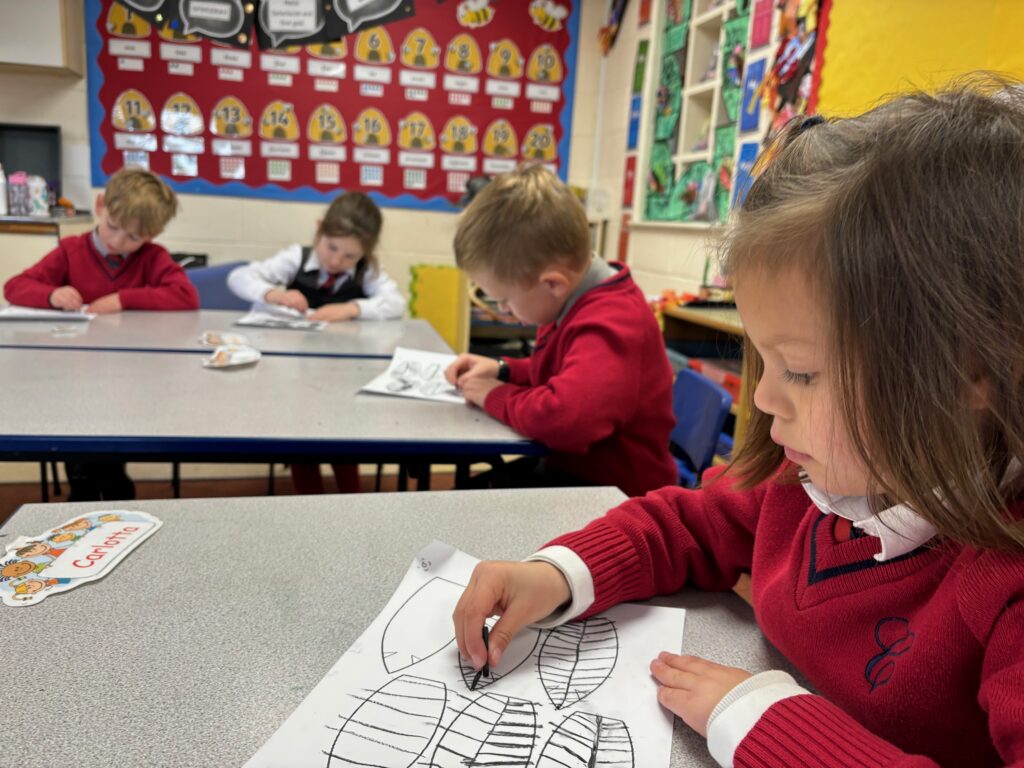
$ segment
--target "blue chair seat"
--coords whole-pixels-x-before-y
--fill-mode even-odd
[[[673,410],[677,423],[670,435],[670,449],[675,458],[680,477],[680,484],[689,487],[696,487],[702,472],[711,466],[717,445],[722,435],[722,430],[733,401],[727,390],[708,378],[689,369],[683,369],[678,372],[673,391]]]
[[[238,267],[249,263],[244,261],[233,262],[204,267],[197,267],[185,270],[186,274],[196,288],[199,294],[200,308],[218,310],[237,310],[244,311],[250,309],[251,303],[238,297],[228,289],[226,280],[229,272]]]

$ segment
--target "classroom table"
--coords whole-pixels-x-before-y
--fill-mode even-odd
[[[556,534],[581,526],[625,498],[611,487],[338,496],[145,501],[125,503],[34,504],[23,506],[0,531],[0,542],[38,533],[93,509],[145,510],[163,520],[163,526],[103,579],[28,607],[0,607],[0,635],[8,640],[0,661],[6,704],[2,756],[20,765],[130,766],[240,766],[261,746],[383,608],[418,551],[435,538],[482,558],[522,559]],[[789,667],[758,631],[750,608],[734,594],[687,591],[654,602],[686,608],[684,650],[751,671]],[[676,720],[671,766],[714,766],[702,739]]]
[[[208,354],[210,350],[197,342],[203,331],[233,332],[245,336],[251,345],[268,356],[317,357],[391,357],[398,346],[450,354],[450,348],[425,319],[415,319],[329,323],[322,331],[302,331],[235,326],[234,322],[246,313],[236,311],[201,310],[194,312],[125,312],[98,316],[90,321],[34,320],[0,321],[0,348],[47,348]]]
[[[362,393],[358,390],[389,366],[386,359],[299,357],[264,357],[253,366],[221,370],[204,368],[199,356],[134,352],[55,349],[0,349],[0,391],[4,392],[5,411],[0,427],[0,460],[29,461],[73,458],[113,458],[138,461],[252,462],[351,458],[367,462],[397,462],[413,457],[450,464],[455,459],[504,454],[539,455],[547,451],[475,407]]]

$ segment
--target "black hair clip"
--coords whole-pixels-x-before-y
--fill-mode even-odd
[[[799,125],[795,133],[798,135],[812,127],[826,122],[824,117],[818,115],[814,115],[804,119]]]

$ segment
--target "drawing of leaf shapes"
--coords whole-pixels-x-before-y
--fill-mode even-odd
[[[598,617],[579,622],[572,622],[551,630],[542,645],[538,660],[538,668],[542,684],[553,706],[558,709],[574,705],[592,693],[606,680],[613,670],[617,659],[618,647],[617,631],[613,622],[605,618]]]
[[[365,697],[339,728],[329,751],[324,752],[328,757],[326,768],[342,768],[346,766],[386,766],[390,768],[407,768],[417,761],[435,736],[445,710],[447,691],[444,683],[408,675],[403,675],[389,681]]]
[[[623,721],[589,713],[577,712],[566,718],[556,727],[542,751],[535,768],[591,768],[596,765],[605,768],[634,768],[633,748],[628,728]]]
[[[539,641],[539,632],[535,630],[528,630],[516,635],[503,653],[498,666],[490,666],[490,677],[481,676],[476,686],[476,690],[481,690],[493,684],[516,669],[531,657]],[[477,671],[460,656],[459,660],[460,672],[468,689],[471,685]],[[496,619],[488,619],[487,623],[489,627],[496,623]]]
[[[454,641],[454,629],[451,621],[444,618],[450,616],[465,586],[440,578],[433,578],[421,587],[403,604],[389,621],[383,633],[381,650],[383,663],[390,674],[407,668],[435,654]],[[424,617],[429,617],[430,621],[424,621]]]
[[[462,768],[469,766],[529,766],[538,731],[535,702],[488,693],[470,702],[459,714],[441,737],[428,764],[432,768]]]

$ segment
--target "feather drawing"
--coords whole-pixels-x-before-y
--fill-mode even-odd
[[[529,766],[538,731],[535,702],[490,693],[486,693],[473,700],[464,708],[443,733],[428,764],[429,768],[464,768],[468,766]]]
[[[539,641],[539,632],[535,630],[526,630],[516,635],[503,653],[498,666],[490,666],[490,677],[480,677],[474,689],[478,691],[493,684],[519,667],[531,657]],[[460,656],[459,664],[462,677],[467,687],[472,689],[472,683],[476,675],[476,670]],[[492,627],[496,620],[492,618],[487,620],[488,628]]]
[[[574,705],[592,693],[607,679],[614,669],[618,652],[618,636],[613,622],[605,618],[597,617],[578,622],[571,622],[551,630],[542,644],[538,659],[538,669],[541,681],[551,703],[557,710]]]
[[[424,622],[423,616],[447,616],[451,614],[465,586],[442,578],[433,578],[421,587],[403,603],[389,621],[382,636],[381,647],[382,660],[388,673],[394,673],[406,669],[435,654],[454,641],[454,630],[451,621],[434,621]]]
[[[555,729],[546,743],[536,764],[537,768],[634,768],[634,757],[632,743],[628,728],[623,721],[589,713],[577,712],[565,718]]]
[[[336,734],[329,750],[325,751],[327,758],[326,768],[343,768],[347,766],[385,766],[389,768],[407,768],[416,762],[436,735],[446,707],[447,689],[443,683],[413,676],[403,675],[389,681],[365,697],[338,729],[330,727]]]

